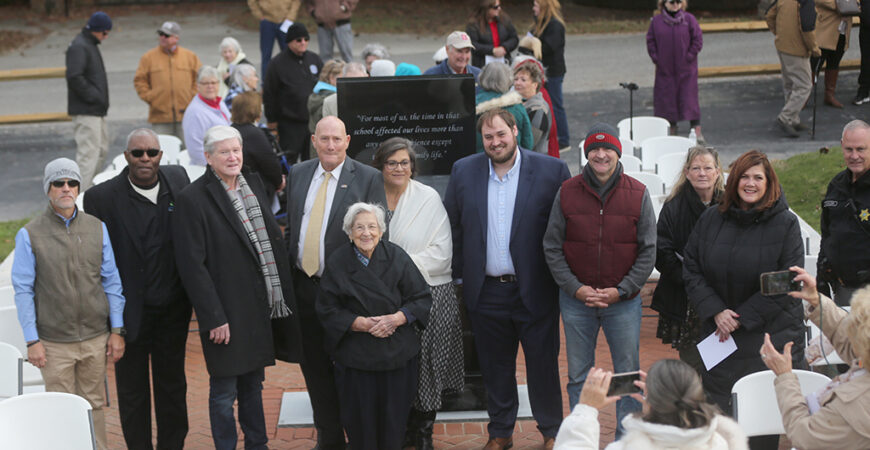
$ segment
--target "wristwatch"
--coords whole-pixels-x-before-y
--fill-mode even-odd
[[[125,336],[126,334],[126,329],[123,327],[112,327],[110,331],[111,331],[112,334],[117,334],[121,336]]]

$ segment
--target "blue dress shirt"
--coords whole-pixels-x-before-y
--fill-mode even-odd
[[[489,162],[489,176],[487,188],[487,228],[485,272],[487,276],[515,275],[515,270],[510,253],[510,238],[522,156],[517,148],[514,166],[500,179],[496,173],[491,160]]]

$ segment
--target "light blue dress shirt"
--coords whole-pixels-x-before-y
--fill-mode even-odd
[[[36,324],[36,316],[33,292],[36,274],[36,261],[32,249],[29,234],[25,228],[21,228],[16,235],[13,266],[11,275],[15,294],[15,301],[18,316],[23,332],[25,341],[29,342],[39,339]],[[114,255],[106,226],[101,222],[103,232],[101,273],[102,285],[108,299],[111,327],[123,327],[123,313],[125,302],[121,280],[115,261]],[[77,210],[69,220],[62,217],[68,229],[71,221],[77,215]]]
[[[487,228],[485,272],[487,276],[515,275],[515,270],[510,253],[510,238],[519,178],[522,155],[517,148],[516,160],[513,166],[501,180],[496,173],[493,164],[489,160],[489,176],[487,188]]]

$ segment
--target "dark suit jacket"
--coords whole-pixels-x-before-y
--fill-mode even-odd
[[[414,328],[424,328],[427,324],[432,301],[429,286],[407,253],[395,244],[381,239],[367,267],[358,260],[353,244],[346,242],[328,258],[328,269],[324,271],[316,306],[318,316],[324,327],[326,349],[338,363],[361,370],[382,371],[399,369],[420,352],[420,340]],[[403,307],[415,317],[415,322],[398,327],[393,335],[386,338],[377,338],[366,332],[351,331],[351,325],[358,316],[369,317],[396,313]]]
[[[558,310],[558,289],[550,273],[544,257],[542,242],[554,198],[562,183],[570,177],[570,173],[564,161],[520,148],[521,164],[510,238],[510,250],[523,303],[535,319]],[[475,310],[485,276],[488,201],[489,159],[485,153],[479,153],[461,159],[454,164],[444,201],[450,219],[453,239],[453,279],[463,279],[463,291],[464,301],[468,309]]]
[[[130,207],[129,189],[130,184],[128,180],[129,168],[125,168],[119,175],[86,191],[83,203],[85,212],[94,215],[105,223],[111,240],[117,266],[121,276],[124,294],[126,301],[124,311],[124,322],[127,333],[125,340],[133,342],[138,338],[144,305],[143,291],[149,281],[148,275],[140,270],[145,265],[141,262],[144,256],[140,241],[131,231],[136,216],[127,213]],[[190,183],[186,172],[181,166],[159,166],[158,176],[162,186],[167,186],[171,196],[175,198]],[[177,296],[173,301],[188,301],[183,289],[179,289]],[[163,242],[172,241],[171,227],[163,237]],[[175,213],[170,214],[171,223]],[[166,262],[174,265],[174,260]]]
[[[376,203],[386,207],[383,178],[380,172],[347,156],[338,181],[338,184],[328,217],[328,223],[324,239],[325,247],[324,256],[326,260],[340,245],[350,242],[348,236],[342,229],[343,218],[350,205],[359,202]],[[293,165],[287,178],[287,202],[288,224],[285,230],[285,239],[291,266],[295,267],[305,200],[312,179],[320,161],[315,158]],[[314,298],[310,299],[296,299],[300,304],[305,303],[313,308]]]
[[[236,376],[273,364],[275,357],[290,362],[298,362],[301,354],[301,334],[299,329],[291,275],[279,227],[273,216],[266,210],[263,215],[277,265],[286,304],[293,313],[289,318],[271,320],[265,283],[258,257],[228,196],[218,179],[207,166],[206,173],[182,191],[176,200],[178,216],[173,231],[179,272],[198,319],[203,350],[209,374],[213,376]],[[261,180],[256,174],[243,170],[245,178],[261,205],[269,205]],[[229,322],[230,344],[214,344],[209,338],[209,331]]]

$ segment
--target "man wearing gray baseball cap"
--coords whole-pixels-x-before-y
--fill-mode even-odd
[[[116,363],[123,355],[125,349],[123,315],[125,300],[108,233],[104,224],[97,218],[78,210],[75,202],[80,190],[81,177],[78,165],[69,158],[57,158],[45,166],[43,184],[49,203],[47,209],[19,230],[15,239],[14,260],[11,274],[19,320],[27,346],[27,360],[42,371],[46,391],[72,393],[84,398],[92,405],[95,436],[99,449],[107,449],[107,440],[103,407],[105,403],[104,384],[107,362]]]
[[[157,134],[169,134],[184,140],[181,122],[184,111],[197,92],[196,85],[197,74],[202,64],[195,53],[177,44],[182,30],[178,22],[166,21],[158,29],[158,46],[145,53],[140,60],[134,79],[134,85],[139,97],[149,105],[149,114],[148,121]]]

